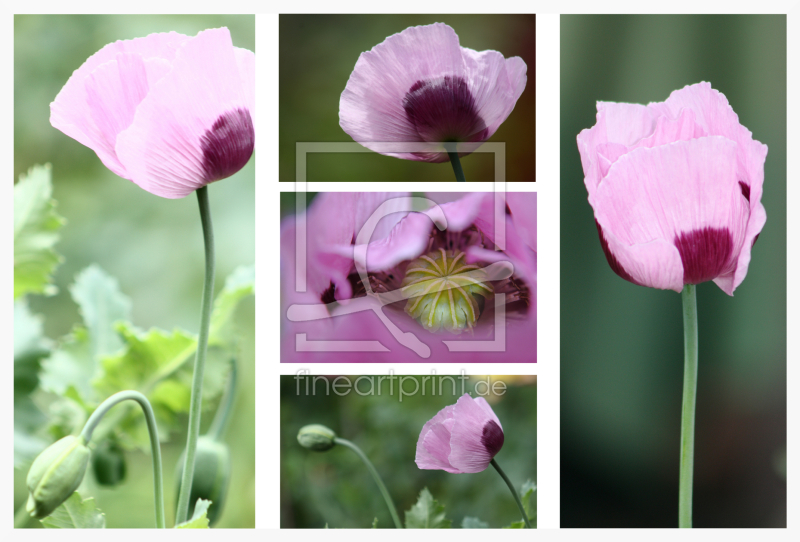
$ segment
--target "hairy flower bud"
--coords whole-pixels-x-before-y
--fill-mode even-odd
[[[90,457],[90,452],[82,437],[70,435],[61,439],[51,445],[38,455],[31,466],[27,478],[27,484],[29,491],[29,497],[26,508],[32,517],[43,518],[49,515],[68,498],[77,488],[83,479]]]
[[[229,448],[224,442],[218,441],[209,436],[205,435],[198,437],[195,458],[195,464],[189,503],[188,517],[192,517],[198,498],[211,501],[207,514],[209,525],[213,525],[221,516],[231,476],[231,461]],[[185,451],[178,462],[176,470],[177,486],[177,494],[180,494],[182,473],[185,457]]]
[[[300,445],[308,449],[316,451],[326,451],[335,446],[335,441],[336,435],[332,430],[325,426],[318,424],[311,424],[303,427],[299,430],[297,438]]]

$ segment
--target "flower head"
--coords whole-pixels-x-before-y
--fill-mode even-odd
[[[423,212],[411,212],[411,197],[403,194],[320,193],[303,216],[287,218],[281,226],[281,264],[283,315],[282,361],[298,362],[412,362],[432,358],[441,362],[490,361],[533,362],[536,358],[536,193],[502,194],[485,193],[432,195],[424,203],[430,207]],[[305,265],[305,292],[298,288],[297,265],[302,260]],[[298,225],[304,220],[306,235],[298,253]],[[475,344],[496,341],[503,346],[483,349]],[[454,347],[453,340],[465,342]]]
[[[492,136],[513,109],[526,84],[526,63],[518,57],[506,59],[497,51],[479,52],[460,46],[458,37],[452,28],[442,23],[412,27],[389,37],[370,51],[361,54],[340,98],[340,126],[356,141],[376,152],[405,159],[433,162],[442,162],[449,159],[441,147],[431,147],[432,152],[387,152],[377,143],[398,142],[413,143],[458,142],[483,142]]]
[[[673,92],[665,102],[644,105],[598,102],[597,125],[578,134],[578,141],[590,203],[593,208],[602,248],[612,269],[621,277],[636,284],[680,292],[685,285],[712,280],[730,296],[746,276],[752,247],[765,223],[766,214],[761,201],[767,147],[752,138],[752,134],[743,126],[723,95],[706,83],[699,83]]]
[[[90,452],[83,437],[69,435],[52,444],[37,456],[30,468],[27,478],[27,485],[29,492],[29,496],[26,509],[32,517],[43,518],[49,515],[65,501],[69,498],[82,482],[90,459]]]
[[[455,404],[445,407],[423,426],[417,444],[415,462],[420,469],[443,470],[452,473],[475,473],[485,470],[493,458],[502,448],[504,441],[504,434],[499,420],[483,397],[474,399],[468,394],[464,394]]]
[[[75,71],[51,105],[51,125],[95,151],[101,160],[112,172],[135,183],[149,192],[167,198],[180,198],[207,184],[233,175],[247,163],[254,149],[255,59],[251,51],[233,47],[228,28],[201,31],[195,38],[171,32],[111,43],[93,55]]]

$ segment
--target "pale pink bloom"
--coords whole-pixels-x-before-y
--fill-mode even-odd
[[[761,200],[767,147],[752,138],[752,134],[741,124],[725,97],[705,82],[673,92],[665,102],[644,105],[598,102],[597,125],[581,132],[577,138],[585,176],[585,181],[603,249],[611,267],[619,276],[636,284],[680,292],[684,286],[712,280],[727,294],[732,295],[746,275],[753,246],[767,219]]]
[[[499,420],[485,399],[481,397],[474,399],[468,394],[464,394],[455,404],[445,407],[423,426],[417,444],[415,462],[420,469],[437,470],[444,470],[450,473],[476,473],[486,469],[495,455],[500,451],[504,442],[504,434]]]
[[[491,137],[510,114],[526,85],[526,63],[518,57],[506,59],[497,51],[477,51],[459,46],[459,37],[452,28],[442,23],[412,27],[389,37],[370,51],[361,54],[340,98],[340,125],[355,141],[376,152],[405,159],[433,162],[448,161],[448,156],[441,146],[430,148],[439,152],[387,152],[381,142],[423,143],[428,142],[482,142]]]
[[[296,274],[298,258],[296,251],[297,216],[283,220],[281,231],[282,330],[281,359],[285,362],[494,362],[536,362],[536,193],[500,194],[496,201],[494,193],[471,193],[421,212],[411,212],[398,194],[362,193],[321,193],[313,201],[305,215],[307,236],[306,257],[306,292],[297,292]],[[431,351],[427,359],[403,345],[374,310],[351,311],[353,304],[368,301],[370,297],[355,264],[356,251],[366,249],[366,272],[370,290],[379,294],[400,290],[409,262],[441,248],[463,252],[466,263],[485,265],[495,262],[511,262],[514,271],[510,277],[492,282],[494,293],[505,295],[504,317],[496,320],[495,301],[488,301],[475,326],[459,335],[437,334],[427,331],[404,311],[405,301],[388,304],[381,309],[389,324],[405,334],[414,336]],[[506,336],[502,351],[451,351],[443,341],[490,341],[496,339],[498,330]],[[366,245],[357,245],[357,238],[365,222],[380,205],[387,201],[398,212],[384,217]],[[297,345],[302,339],[319,345],[321,341],[339,341],[340,351],[305,351]],[[385,347],[382,351],[349,351],[345,346],[354,341],[376,341]],[[303,321],[291,318],[289,312],[300,307],[315,306],[320,317]],[[496,252],[495,204],[505,229],[505,250]],[[441,232],[433,221],[446,222],[447,228]],[[495,329],[495,321],[502,321],[502,330]]]
[[[95,151],[101,160],[112,172],[135,183],[149,192],[167,198],[180,198],[207,184],[230,176],[242,168],[252,155],[254,146],[255,58],[251,51],[233,47],[228,28],[201,31],[195,38],[171,32],[111,43],[93,55],[75,71],[51,105],[51,125]]]

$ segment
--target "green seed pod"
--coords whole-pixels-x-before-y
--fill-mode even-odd
[[[29,491],[29,497],[26,507],[31,516],[40,519],[49,515],[68,498],[78,487],[83,479],[90,457],[90,452],[82,437],[70,435],[58,440],[47,448],[34,460],[27,477],[27,484]]]
[[[97,483],[102,486],[112,487],[121,483],[126,478],[126,461],[124,451],[117,442],[110,440],[105,440],[96,447],[92,454],[92,469]]]
[[[454,334],[459,334],[474,327],[485,305],[485,300],[493,294],[493,289],[484,270],[475,264],[467,264],[464,252],[440,248],[411,262],[406,269],[406,275],[402,283],[402,290],[408,300],[404,311],[420,323],[426,330],[433,332],[444,330]]]
[[[192,486],[190,494],[188,517],[192,517],[197,500],[201,498],[212,501],[207,514],[209,525],[213,525],[221,516],[230,480],[231,470],[231,460],[228,446],[223,442],[217,441],[210,437],[206,435],[198,437],[195,458],[195,465]],[[176,470],[177,494],[180,494],[181,480],[185,458],[185,450],[178,462]]]
[[[325,426],[318,424],[311,424],[303,427],[299,430],[297,438],[300,445],[308,449],[316,451],[326,451],[335,446],[335,441],[336,435],[332,430]]]

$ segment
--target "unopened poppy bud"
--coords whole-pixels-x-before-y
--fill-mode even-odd
[[[95,478],[99,485],[112,487],[121,483],[126,478],[126,463],[124,451],[115,441],[105,440],[96,447],[92,455],[92,468]]]
[[[90,457],[90,452],[83,438],[79,436],[67,436],[54,443],[47,448],[34,460],[27,477],[27,484],[29,491],[29,497],[26,508],[32,517],[43,518],[49,515],[68,498],[77,488],[83,479]]]
[[[209,436],[205,435],[198,438],[196,447],[194,473],[190,495],[188,517],[192,517],[198,498],[211,501],[207,514],[209,525],[213,525],[221,516],[230,480],[231,468],[231,460],[228,446],[223,442],[215,440]],[[182,472],[185,459],[185,451],[178,462],[176,470],[177,486],[177,494],[180,494]]]
[[[303,427],[299,430],[297,439],[301,446],[316,451],[326,451],[335,446],[335,441],[336,435],[332,430],[325,426],[318,424],[311,424]]]

